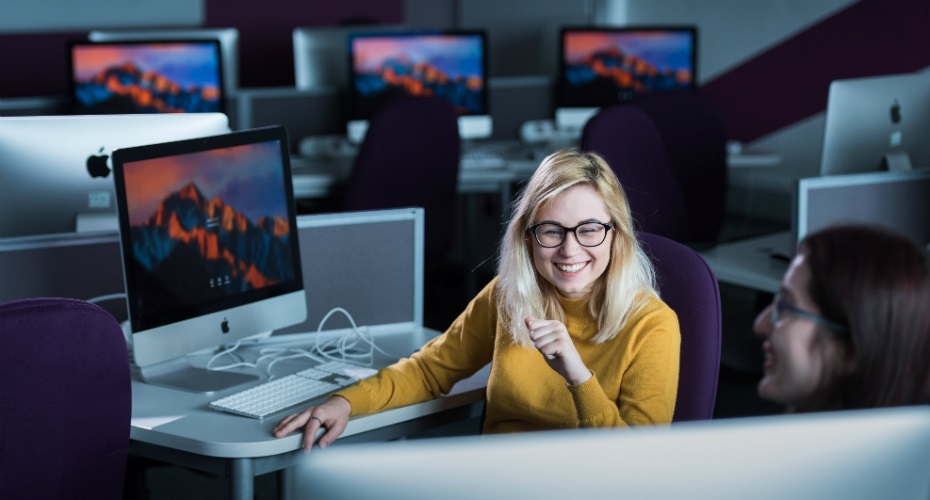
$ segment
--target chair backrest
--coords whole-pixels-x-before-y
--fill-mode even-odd
[[[438,97],[398,97],[383,104],[372,117],[347,183],[342,209],[347,211],[422,206],[425,210],[425,260],[427,268],[435,267],[450,249],[456,236],[457,190],[461,141],[459,135],[456,111],[449,100]]]
[[[128,454],[132,400],[128,352],[120,326],[110,314],[96,305],[75,299],[55,298],[29,298],[0,303],[0,498],[121,498]]]
[[[634,100],[632,104],[643,110],[652,118],[664,144],[669,164],[681,187],[689,217],[687,242],[715,242],[725,222],[726,216],[727,173],[726,132],[723,118],[715,103],[699,89],[647,93]]]
[[[714,411],[720,367],[722,332],[721,304],[718,283],[710,267],[696,251],[682,244],[661,236],[642,232],[637,235],[644,250],[650,258],[656,271],[661,298],[677,313],[681,332],[680,370],[678,392],[673,422],[711,419]]]
[[[582,133],[581,146],[583,150],[595,152],[603,156],[617,175],[628,199],[637,229],[682,241],[687,237],[689,218],[681,188],[669,164],[666,150],[654,121],[645,111],[627,104],[618,104],[603,108],[586,123]]]

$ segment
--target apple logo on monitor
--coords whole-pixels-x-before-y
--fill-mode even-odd
[[[900,106],[897,100],[894,101],[890,109],[890,114],[892,123],[896,125],[900,123],[901,119],[901,111]]]
[[[224,318],[220,325],[222,333],[225,334],[229,333],[230,329],[228,319]]]
[[[104,150],[103,146],[99,149],[97,154],[89,156],[86,162],[86,167],[89,173],[92,178],[98,178],[96,177],[104,178],[109,175],[111,170],[109,166],[107,165],[108,155],[102,154]]]

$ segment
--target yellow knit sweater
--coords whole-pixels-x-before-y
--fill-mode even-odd
[[[479,293],[445,333],[432,340],[416,353],[382,370],[376,375],[338,393],[352,404],[352,415],[362,415],[428,400],[448,392],[455,383],[471,375],[488,363],[492,363],[488,386],[484,433],[495,433],[587,427],[607,427],[671,422],[675,406],[679,369],[680,333],[676,314],[658,298],[653,298],[637,313],[630,318],[625,328],[613,339],[600,345],[590,341],[597,329],[582,300],[560,299],[566,312],[565,324],[582,359],[594,375],[585,383],[570,387],[561,376],[549,367],[535,347],[518,347],[499,323],[496,306],[495,279]]]

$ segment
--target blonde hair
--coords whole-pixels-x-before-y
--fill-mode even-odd
[[[630,317],[646,304],[651,296],[657,296],[655,273],[648,257],[643,251],[635,235],[629,204],[617,177],[604,159],[596,153],[562,149],[546,157],[513,203],[512,214],[501,243],[498,259],[498,312],[505,329],[511,333],[516,344],[527,345],[531,343],[522,319],[527,316],[565,321],[557,289],[537,273],[527,238],[527,230],[542,209],[565,189],[580,184],[587,184],[597,192],[608,210],[615,235],[611,240],[610,261],[604,274],[597,279],[587,299],[588,310],[598,323],[598,331],[593,340],[597,343],[603,343],[615,337],[623,328]]]

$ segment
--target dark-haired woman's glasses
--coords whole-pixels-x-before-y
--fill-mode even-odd
[[[772,327],[775,328],[780,316],[786,313],[790,314],[798,318],[808,320],[825,327],[836,332],[845,334],[849,332],[847,327],[838,323],[815,314],[800,309],[782,298],[780,294],[777,294],[774,299],[770,318]]]

